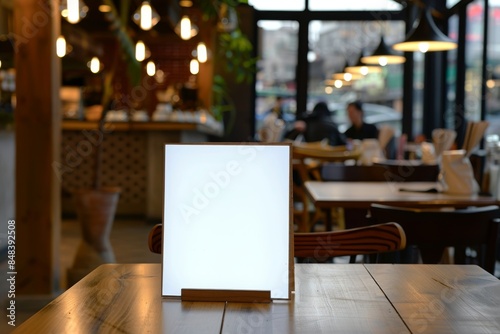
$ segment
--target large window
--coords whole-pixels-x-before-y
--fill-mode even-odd
[[[404,23],[400,21],[325,21],[309,20],[307,42],[308,48],[307,63],[299,64],[299,21],[259,20],[258,25],[258,42],[257,52],[259,59],[256,80],[256,131],[259,132],[264,119],[280,99],[282,115],[289,131],[295,119],[311,111],[318,101],[326,101],[341,131],[347,129],[348,122],[345,109],[348,102],[358,99],[369,104],[371,108],[367,111],[368,121],[381,126],[386,124],[396,128],[396,133],[401,132],[403,65],[390,65],[379,67],[377,73],[370,73],[350,82],[344,81],[341,86],[333,83],[333,76],[343,70],[345,66],[355,66],[361,56],[370,55],[377,47],[383,34],[387,45],[404,39]],[[297,80],[298,66],[308,66],[306,106],[304,110],[297,106]]]
[[[490,123],[488,130],[488,134],[500,135],[500,1],[490,1],[488,36],[488,46],[487,79],[486,84],[487,88],[486,103],[486,118]]]
[[[265,116],[274,106],[278,97],[281,99],[283,117],[286,121],[291,122],[295,119],[296,109],[296,76],[298,41],[298,22],[294,21],[263,21],[258,22],[259,35],[258,33],[259,42],[257,50],[259,61],[257,66],[256,87],[256,128],[258,130]]]
[[[404,22],[356,21],[312,21],[309,26],[309,70],[307,111],[311,111],[315,104],[320,101],[327,102],[341,131],[347,128],[347,120],[345,109],[347,103],[358,99],[368,104],[365,113],[368,122],[375,122],[379,125],[391,125],[400,130],[401,126],[402,76],[402,65],[373,66],[369,67],[372,71],[362,74],[356,74],[349,80],[336,79],[346,66],[353,66],[358,65],[361,56],[370,55],[380,42],[381,35],[384,35],[385,40],[390,42],[400,40],[404,37]],[[381,105],[372,108],[372,104]],[[372,117],[376,113],[378,117]]]
[[[322,11],[328,10],[329,11],[356,10],[360,11],[389,10],[402,10],[402,5],[392,0],[352,0],[348,1],[328,0],[308,0],[308,6],[309,10]],[[295,10],[300,11],[305,9],[306,4],[306,0],[249,0],[249,4],[259,10],[268,10],[291,11]]]

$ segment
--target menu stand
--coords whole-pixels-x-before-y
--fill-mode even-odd
[[[200,289],[181,289],[181,300],[184,301],[213,302],[230,302],[253,303],[271,303],[271,292],[264,290],[222,290]]]

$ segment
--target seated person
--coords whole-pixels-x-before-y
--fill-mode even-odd
[[[346,138],[353,140],[356,139],[360,140],[373,138],[374,139],[378,139],[378,129],[375,125],[366,123],[364,122],[363,117],[364,116],[361,102],[357,101],[348,104],[347,108],[348,116],[351,122],[351,127],[346,130],[344,134]]]
[[[328,144],[332,146],[345,145],[345,140],[343,135],[339,131],[336,124],[333,121],[330,115],[330,110],[325,102],[318,102],[315,106],[311,114],[307,117],[305,119],[296,121],[294,125],[294,129],[287,135],[287,138],[294,139],[293,137],[302,134],[306,142],[312,142],[321,141],[324,139],[328,139]]]

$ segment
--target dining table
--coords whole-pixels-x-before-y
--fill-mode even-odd
[[[311,200],[315,207],[325,211],[327,229],[331,229],[331,210],[335,208],[349,209],[357,219],[361,218],[360,214],[365,215],[371,204],[376,203],[393,206],[427,208],[464,208],[472,206],[500,205],[500,200],[492,196],[479,194],[472,194],[468,195],[447,193],[442,191],[442,187],[439,182],[360,182],[326,181],[306,181],[305,186],[306,193]]]
[[[268,303],[252,302],[217,302],[183,301],[177,297],[161,297],[161,263],[144,264],[102,264],[19,326],[14,333],[307,333],[468,333],[500,333],[500,281],[494,276],[475,265],[374,264],[295,264],[294,290],[290,299],[275,299]]]

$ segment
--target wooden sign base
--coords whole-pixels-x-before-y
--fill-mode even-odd
[[[194,289],[181,289],[181,301],[196,301],[219,302],[228,302],[261,303],[269,303],[272,301],[270,296],[271,292],[270,291],[256,290],[216,290]]]

